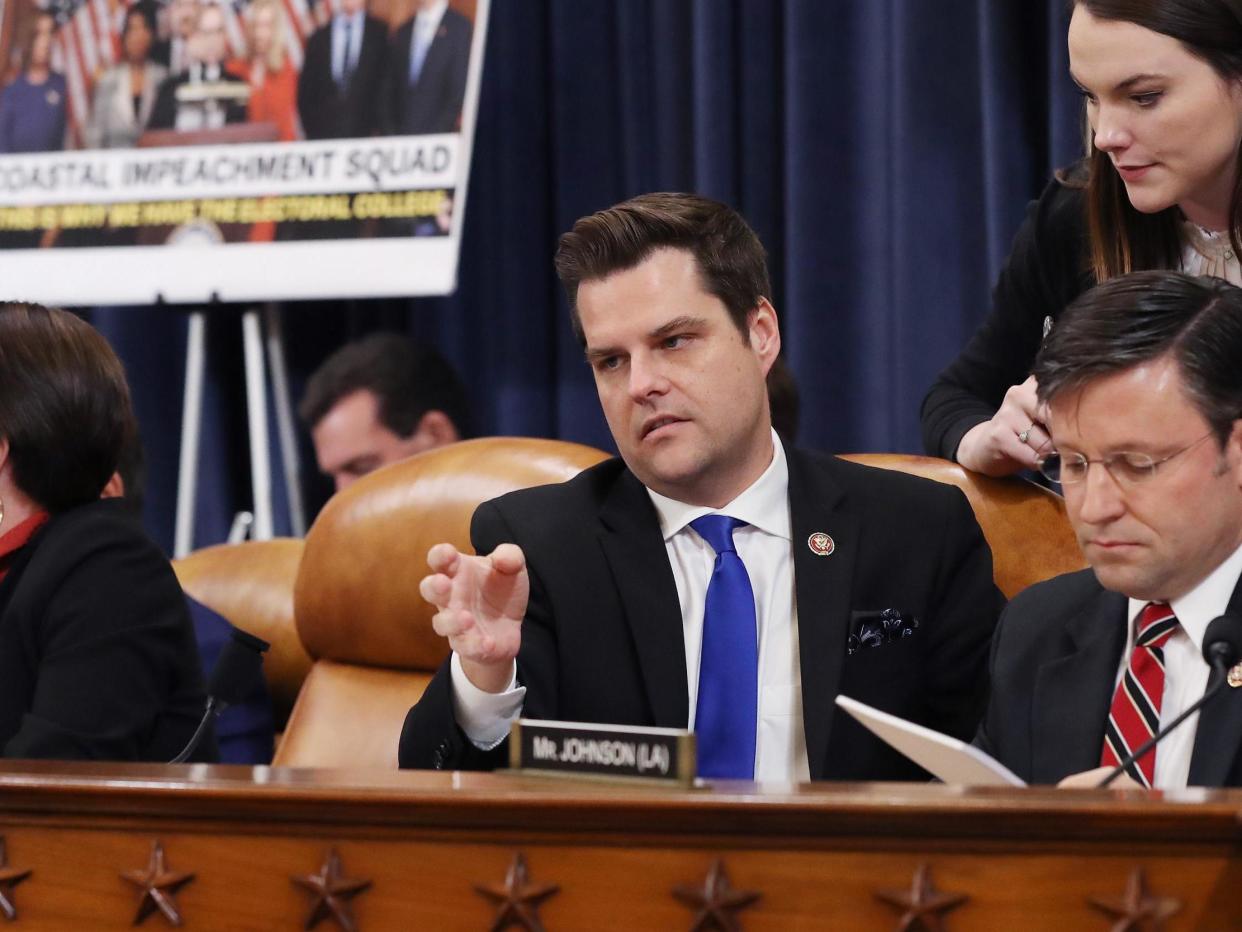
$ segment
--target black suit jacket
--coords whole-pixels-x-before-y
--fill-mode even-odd
[[[300,118],[307,139],[347,138],[370,136],[377,130],[379,121],[379,101],[387,53],[387,29],[381,20],[365,16],[363,36],[355,69],[343,94],[333,76],[331,52],[332,22],[315,31],[307,42],[302,70],[298,78],[297,103]]]
[[[189,72],[183,72],[167,77],[160,85],[148,124],[148,129],[175,129],[178,104],[176,98],[177,90],[190,82]],[[247,121],[247,108],[245,102],[229,101],[224,105],[226,125]],[[245,82],[223,72],[215,83],[222,83],[246,86]]]
[[[991,659],[992,695],[975,743],[1029,783],[1052,784],[1071,774],[1099,767],[1105,726],[1115,688],[1116,672],[1128,644],[1128,599],[1123,595],[1103,589],[1091,569],[1057,577],[1024,590],[1005,610],[995,633]],[[1242,786],[1242,690],[1227,689],[1203,709],[1198,722],[1188,782],[1200,786]],[[1241,586],[1231,604],[1238,604]]]
[[[80,506],[51,519],[18,554],[0,586],[0,757],[168,761],[190,740],[205,708],[205,694],[200,663],[185,598],[167,561],[117,499]],[[193,759],[214,760],[216,751],[210,734]]]
[[[390,46],[384,93],[385,132],[403,135],[453,132],[457,130],[466,86],[472,30],[471,22],[460,13],[447,8],[426,55],[417,82],[410,84],[408,79],[414,18],[407,20],[396,32]]]
[[[990,553],[964,496],[954,487],[789,449],[789,486],[806,744],[812,779],[919,779],[923,773],[835,707],[834,698],[840,692],[893,713],[964,738],[973,733],[986,691],[986,647],[1003,599],[993,585]],[[655,510],[642,484],[616,459],[589,469],[567,483],[516,492],[480,506],[473,519],[472,536],[477,552],[488,553],[503,540],[520,544],[527,557],[532,589],[518,661],[518,678],[527,688],[523,714],[529,717],[682,728],[688,723],[689,703],[679,600]],[[447,661],[406,719],[398,756],[403,767],[484,768],[503,763],[506,747],[479,752],[454,723]],[[922,621],[914,637],[845,655],[852,612],[888,609],[912,613]],[[815,556],[806,542],[816,531],[831,534],[836,547],[829,556]]]

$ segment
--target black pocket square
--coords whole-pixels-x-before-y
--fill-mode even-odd
[[[876,648],[905,637],[911,636],[919,626],[919,621],[915,616],[903,613],[893,608],[876,611],[856,611],[851,614],[850,629],[847,641],[847,655],[852,655],[862,648]]]

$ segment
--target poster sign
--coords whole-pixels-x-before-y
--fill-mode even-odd
[[[233,301],[448,293],[454,288],[489,0],[388,0],[257,0],[0,0],[0,61],[7,66],[0,95],[0,275],[6,298],[61,304]]]

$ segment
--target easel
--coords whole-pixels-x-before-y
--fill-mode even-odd
[[[273,302],[243,311],[242,326],[253,508],[253,521],[249,537],[260,541],[274,537],[269,429],[267,369],[270,364],[274,408],[289,510],[292,534],[297,537],[305,535],[305,519],[300,486],[300,473],[288,379],[280,305]],[[194,548],[194,529],[203,410],[203,391],[206,363],[207,316],[209,308],[221,304],[214,291],[207,307],[189,312],[185,365],[185,380],[173,557],[183,557]],[[165,304],[161,295],[156,304]]]

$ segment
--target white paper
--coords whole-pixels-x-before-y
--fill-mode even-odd
[[[836,703],[869,730],[895,749],[947,784],[969,786],[1025,786],[1025,782],[989,755],[967,743],[879,710],[843,695],[837,695]]]

